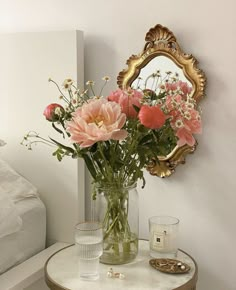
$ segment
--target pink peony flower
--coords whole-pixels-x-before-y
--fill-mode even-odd
[[[48,121],[53,122],[59,120],[60,115],[63,114],[64,114],[64,108],[59,104],[54,103],[49,105],[48,105],[45,109],[43,113],[43,114],[46,118]]]
[[[129,92],[119,89],[113,92],[107,97],[109,101],[113,101],[119,104],[120,104],[122,112],[125,113],[128,118],[136,118],[138,114],[136,110],[134,109],[133,105],[134,105],[140,108],[141,106],[140,102],[143,96],[142,93],[136,90],[129,89],[131,90],[127,91]]]
[[[67,126],[67,130],[71,135],[71,140],[76,143],[80,144],[80,148],[89,147],[99,141],[106,141],[111,139],[116,140],[123,140],[127,135],[127,131],[120,128],[124,126],[126,119],[125,114],[121,112],[121,106],[114,102],[110,102],[105,99],[93,99],[85,104],[74,112],[72,121],[68,122]]]
[[[159,106],[153,106],[143,105],[140,110],[138,116],[141,123],[142,124],[146,127],[152,129],[157,129],[163,126],[166,120],[166,116],[160,108]]]

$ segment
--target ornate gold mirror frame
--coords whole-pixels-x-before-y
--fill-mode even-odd
[[[119,73],[117,80],[119,88],[123,89],[127,89],[132,86],[132,83],[139,77],[141,70],[155,58],[162,56],[166,57],[171,60],[172,60],[175,65],[182,70],[185,77],[192,85],[192,96],[196,101],[198,103],[204,95],[206,82],[206,78],[202,70],[197,67],[198,62],[191,54],[187,54],[182,51],[173,33],[167,28],[159,24],[148,31],[145,38],[146,43],[143,50],[140,54],[131,56],[127,61],[128,68]],[[181,147],[176,146],[167,156],[159,156],[159,160],[155,160],[149,165],[147,169],[152,175],[156,175],[160,177],[165,177],[169,176],[174,172],[177,165],[180,164],[184,164],[186,155],[195,152],[197,141],[194,146],[185,145]]]

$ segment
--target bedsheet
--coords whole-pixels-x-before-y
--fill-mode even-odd
[[[16,208],[19,215],[22,221],[21,229],[13,233],[0,238],[0,273],[4,272],[10,268],[24,261],[30,257],[41,251],[45,248],[46,230],[46,210],[44,205],[42,201],[37,197],[28,197],[15,203]]]

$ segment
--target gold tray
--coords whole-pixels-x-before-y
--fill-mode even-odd
[[[157,270],[161,271],[162,272],[173,274],[181,274],[186,273],[191,269],[190,266],[183,262],[178,260],[172,259],[167,259],[162,258],[158,259],[151,259],[149,262],[150,265]]]

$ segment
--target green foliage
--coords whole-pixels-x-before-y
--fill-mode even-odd
[[[64,155],[64,150],[60,148],[58,148],[55,152],[54,151],[52,155],[57,157],[58,161],[61,161],[63,159]]]

